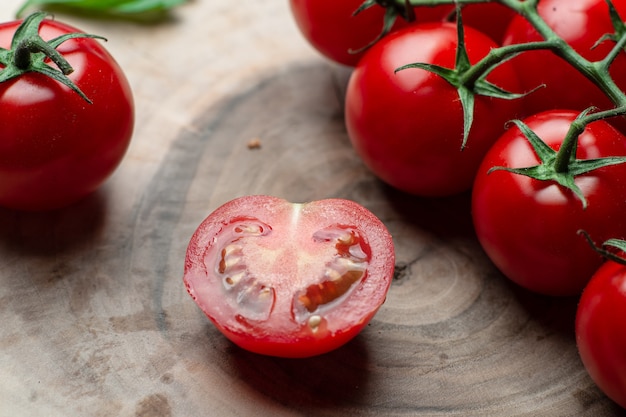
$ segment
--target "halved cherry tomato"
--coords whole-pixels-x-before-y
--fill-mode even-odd
[[[271,196],[246,196],[228,202],[209,215],[196,230],[189,244],[185,261],[184,281],[188,291],[200,308],[223,334],[240,347],[258,353],[282,357],[306,357],[321,354],[337,348],[355,337],[374,315],[384,301],[393,275],[395,255],[391,237],[382,222],[363,206],[348,200],[332,199],[296,204]]]

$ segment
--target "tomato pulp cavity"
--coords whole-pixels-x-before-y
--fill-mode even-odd
[[[395,257],[392,239],[384,225],[374,214],[355,202],[339,199],[321,200],[298,205],[271,196],[246,196],[228,202],[209,215],[200,225],[192,237],[187,250],[183,282],[195,302],[222,333],[240,347],[258,353],[282,357],[306,357],[324,353],[343,345],[358,334],[374,315],[384,301],[393,275]]]

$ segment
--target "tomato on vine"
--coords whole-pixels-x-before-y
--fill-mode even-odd
[[[511,59],[517,69],[522,87],[526,91],[537,89],[523,99],[526,113],[530,115],[546,110],[564,108],[582,111],[592,105],[605,110],[614,106],[608,96],[575,68],[558,55],[548,49],[533,51],[528,51]],[[606,0],[541,0],[537,7],[537,13],[554,32],[560,38],[583,57],[590,61],[601,61],[610,53],[616,42],[606,36],[616,31],[610,16]],[[512,21],[504,36],[503,45],[528,43],[543,39],[524,16],[518,14]],[[610,65],[609,72],[622,91],[626,91],[626,53],[622,50]],[[621,16],[626,16],[626,0],[613,0],[614,7]],[[619,126],[625,126],[626,122],[622,122]]]
[[[329,199],[300,204],[296,204],[274,197],[257,195],[237,198],[219,207],[202,222],[190,240],[185,260],[184,281],[190,295],[205,314],[224,335],[242,348],[261,354],[283,357],[310,357],[336,349],[356,336],[372,318],[384,301],[393,276],[395,256],[392,239],[383,223],[371,212],[355,202],[341,199]]]
[[[121,161],[128,147],[133,130],[134,116],[133,98],[129,84],[121,68],[94,36],[83,33],[63,23],[46,18],[46,13],[36,12],[22,20],[0,24],[0,145],[0,206],[23,210],[48,210],[66,206],[95,191],[111,174]]]
[[[344,65],[355,66],[368,48],[385,35],[413,23],[440,22],[448,20],[454,16],[455,6],[449,5],[408,7],[406,3],[380,0],[289,0],[290,8],[296,25],[303,36],[315,49],[330,60]],[[478,3],[463,6],[463,11],[467,25],[475,27],[489,36],[499,44],[509,22],[516,12],[498,3]]]
[[[578,233],[579,228],[585,230],[596,239],[604,240],[614,237],[626,237],[626,164],[622,163],[626,154],[626,137],[603,119],[587,124],[576,140],[565,146],[564,141],[574,121],[580,122],[582,115],[574,111],[551,110],[532,116],[510,128],[487,153],[475,179],[472,195],[472,213],[476,234],[480,243],[489,257],[504,275],[521,286],[542,294],[562,296],[579,294],[603,260]],[[571,154],[558,153],[563,147],[575,152]],[[565,169],[557,168],[557,161],[566,162]]]
[[[517,114],[520,104],[518,100],[504,100],[505,92],[500,89],[516,92],[519,88],[516,74],[510,63],[505,62],[487,74],[470,80],[470,65],[485,57],[497,45],[492,39],[475,29],[468,27],[460,33],[455,23],[424,23],[413,25],[389,34],[369,49],[351,74],[346,92],[345,117],[348,134],[357,153],[374,174],[390,185],[408,193],[425,196],[439,196],[455,194],[469,189],[478,166],[489,147],[504,131],[504,124]],[[470,112],[473,116],[471,131],[467,132],[467,117]],[[498,97],[472,94],[479,89],[485,94],[493,94]]]
[[[364,0],[290,0],[290,6],[295,23],[306,40],[318,51],[332,61],[353,67],[360,59],[369,45],[377,40],[385,29],[385,25],[389,25],[385,31],[390,32],[407,24],[407,20],[390,15],[385,19],[386,14],[394,11],[374,4],[356,15],[354,14],[364,2]]]
[[[577,310],[575,328],[577,345],[581,359],[592,379],[605,394],[622,407],[626,408],[626,333],[623,326],[626,321],[626,265],[610,260],[600,267],[582,293]]]
[[[384,6],[382,1],[370,0],[289,0],[290,8],[297,27],[308,43],[324,56],[334,62],[349,66],[355,66],[362,57],[368,48],[385,35],[414,22],[442,21],[453,9],[447,6],[431,7],[418,7],[419,10],[409,9],[389,3]]]

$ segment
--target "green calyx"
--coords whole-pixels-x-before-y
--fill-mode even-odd
[[[605,258],[620,264],[622,265],[626,265],[626,259],[623,254],[626,254],[626,241],[614,238],[607,240],[600,245],[597,245],[586,231],[581,229],[578,234],[583,236],[591,247],[593,249],[598,253]]]
[[[541,181],[552,181],[572,191],[581,202],[585,210],[587,206],[587,201],[582,191],[575,182],[575,178],[580,175],[585,174],[597,169],[626,162],[626,157],[616,156],[581,160],[576,158],[576,150],[578,142],[578,138],[588,124],[594,121],[626,113],[626,108],[619,108],[608,111],[593,113],[588,109],[580,113],[571,125],[558,151],[553,150],[533,131],[521,121],[517,120],[513,121],[527,139],[541,162],[539,165],[529,167],[515,168],[497,166],[490,169],[488,173],[498,170],[504,170],[515,174],[522,175]]]
[[[37,72],[47,76],[69,87],[87,102],[91,104],[91,101],[68,76],[74,70],[67,61],[56,49],[60,45],[67,40],[77,38],[95,38],[105,40],[102,36],[80,33],[71,33],[62,35],[49,41],[44,41],[39,34],[39,27],[48,14],[44,12],[35,12],[24,19],[16,31],[12,40],[10,49],[0,48],[0,65],[5,66],[0,71],[0,83],[11,80],[29,72]],[[58,69],[54,68],[46,62],[48,59],[54,63]]]
[[[433,73],[439,76],[456,88],[463,108],[464,122],[463,136],[461,150],[465,148],[473,122],[475,97],[477,95],[508,100],[518,99],[529,93],[515,93],[507,91],[485,79],[489,73],[499,65],[514,56],[518,51],[511,51],[507,55],[501,54],[494,48],[485,59],[473,66],[470,62],[465,44],[461,8],[457,5],[456,13],[457,25],[457,46],[455,62],[455,68],[449,68],[427,63],[413,63],[397,68],[395,72],[413,68],[419,68]],[[523,49],[545,48],[545,44],[534,44],[530,45],[526,44]]]
[[[367,49],[376,43],[390,32],[397,19],[403,19],[410,22],[415,20],[415,16],[413,8],[410,4],[409,0],[402,0],[405,2],[400,5],[391,0],[365,0],[353,14],[355,16],[367,9],[376,6],[384,7],[385,11],[382,29],[376,38],[367,44],[357,49],[350,50],[349,52],[354,54],[359,53]]]

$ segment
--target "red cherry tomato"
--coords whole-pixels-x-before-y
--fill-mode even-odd
[[[65,41],[56,49],[75,70],[68,76],[93,103],[88,103],[75,92],[57,81],[40,73],[30,72],[0,84],[0,205],[10,208],[28,210],[47,210],[69,205],[97,189],[116,168],[125,154],[132,134],[134,119],[133,100],[129,84],[118,64],[96,39],[79,38]],[[40,35],[45,40],[80,31],[60,22],[44,18],[40,26]],[[20,22],[16,21],[0,25],[0,47],[10,48],[12,38]]]
[[[188,247],[185,265],[184,281],[188,291],[198,305],[221,332],[237,345],[252,352],[281,357],[307,357],[328,352],[348,342],[369,322],[384,301],[393,275],[395,257],[392,240],[386,228],[377,217],[360,205],[351,201],[338,199],[321,200],[304,204],[294,204],[278,198],[266,196],[247,196],[230,201],[211,213],[196,230]]]
[[[456,88],[442,78],[423,69],[405,69],[395,73],[398,67],[417,62],[434,64],[454,69],[457,46],[457,29],[454,23],[424,23],[410,26],[388,35],[371,48],[355,68],[348,83],[345,107],[345,117],[348,134],[356,151],[370,169],[385,182],[405,192],[426,196],[439,196],[455,194],[469,189],[478,165],[491,145],[504,131],[505,123],[516,116],[520,104],[518,100],[505,100],[476,96],[474,121],[466,148],[462,150],[463,128],[463,111]],[[468,26],[464,34],[470,61],[474,63],[485,56],[497,44],[487,36]],[[489,75],[488,80],[509,91],[517,92],[519,88],[516,75],[511,65],[506,62]]]
[[[626,332],[623,327],[626,320],[626,266],[608,260],[595,274],[583,292],[578,307],[576,319],[576,340],[581,359],[590,376],[604,393],[622,407],[626,408]]]
[[[517,127],[512,127],[498,140],[487,154],[477,174],[472,197],[472,213],[477,236],[485,251],[494,263],[508,278],[527,289],[549,295],[570,295],[579,294],[603,260],[577,232],[581,229],[587,231],[594,240],[604,241],[610,238],[624,238],[626,234],[626,164],[609,166],[578,176],[576,180],[589,205],[584,210],[580,200],[569,190],[551,181],[541,181],[502,170],[487,172],[491,168],[497,166],[516,168],[535,166],[540,162],[528,141]],[[583,159],[626,155],[626,138],[606,121],[590,123],[579,138],[577,157]],[[529,117],[525,122],[551,149],[558,149],[577,112],[554,110]]]
[[[545,85],[524,98],[527,115],[534,114],[544,110],[563,108],[582,110],[592,106],[604,109],[615,107],[599,88],[563,60],[549,50],[526,52],[512,59],[518,71],[524,91],[531,91],[540,86]],[[575,50],[585,58],[593,61],[603,59],[616,43],[606,40],[596,45],[602,37],[615,31],[609,16],[608,7],[605,0],[541,0],[538,5],[539,14],[553,30]],[[516,16],[512,21],[504,37],[503,44],[508,45],[541,40],[541,37],[522,16]],[[621,89],[626,89],[626,54],[622,51],[610,67],[610,72]],[[614,0],[613,3],[621,16],[626,16],[626,0]],[[626,125],[626,122],[620,122],[620,126]]]
[[[513,17],[517,15],[516,12],[500,3],[494,2],[485,3],[467,4],[462,7],[462,16],[464,24],[475,28],[486,34],[499,44],[501,44],[505,33]],[[436,9],[443,15],[453,16],[455,8],[454,6],[438,6],[433,9]],[[443,11],[443,7],[448,9]]]
[[[322,54],[331,60],[344,65],[354,66],[362,56],[363,52],[356,53],[352,52],[364,48],[377,38],[383,29],[385,8],[376,5],[365,10],[353,17],[353,14],[363,2],[363,0],[290,0],[291,11],[297,26],[307,41]],[[406,25],[406,21],[401,18],[396,21],[394,29]]]

